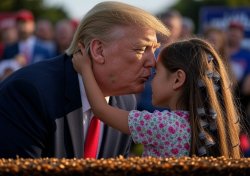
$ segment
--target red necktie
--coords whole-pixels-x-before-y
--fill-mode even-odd
[[[97,151],[98,147],[98,143],[100,130],[100,120],[96,117],[94,116],[91,120],[87,134],[85,141],[84,148],[84,158],[96,158]]]

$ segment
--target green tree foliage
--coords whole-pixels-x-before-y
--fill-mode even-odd
[[[227,0],[227,5],[231,7],[244,6],[244,7],[249,6],[250,6],[250,1],[248,0]]]
[[[53,22],[55,22],[63,18],[68,18],[68,15],[65,10],[61,7],[49,7],[45,5],[43,0],[1,0],[0,7],[0,12],[15,12],[21,9],[26,9],[32,11],[36,19],[43,18],[51,20]]]

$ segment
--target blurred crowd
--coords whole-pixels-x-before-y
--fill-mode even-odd
[[[36,20],[32,12],[28,10],[20,10],[10,17],[4,19],[0,21],[0,80],[3,80],[12,73],[22,67],[45,59],[49,59],[54,57],[64,52],[68,47],[72,39],[78,23],[76,20],[64,19],[58,21],[54,25],[49,19],[38,19]]]
[[[15,71],[23,67],[46,59],[50,59],[62,53],[68,48],[78,24],[76,20],[64,19],[58,21],[54,25],[49,19],[35,19],[34,15],[29,10],[20,10],[13,17],[4,19],[0,21],[0,82],[10,75]],[[183,16],[177,11],[170,10],[158,16],[170,30],[172,35],[168,38],[157,37],[163,46],[175,41],[193,36],[198,36],[207,39],[219,53],[227,66],[232,84],[227,86],[235,91],[242,116],[241,118],[244,124],[244,129],[241,136],[241,146],[245,156],[250,156],[250,146],[248,134],[250,121],[250,52],[249,48],[245,48],[242,44],[244,37],[244,26],[238,21],[230,21],[225,29],[212,26],[208,26],[202,31],[195,33],[195,29],[194,22],[190,18]],[[151,103],[151,78],[146,84],[146,88],[141,94],[137,95],[138,101],[138,109],[152,112],[160,107],[153,107]],[[161,48],[159,48],[155,54],[156,58]]]

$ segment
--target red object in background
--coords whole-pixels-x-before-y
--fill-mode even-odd
[[[15,13],[13,12],[1,12],[0,15],[0,21],[7,18],[15,18]]]
[[[74,29],[74,32],[76,30],[79,24],[79,21],[75,19],[73,19],[70,21]]]
[[[3,56],[4,46],[1,42],[0,45],[0,62],[2,57]]]
[[[240,146],[243,152],[245,152],[249,150],[250,148],[250,144],[249,137],[245,134],[241,134],[240,137]]]
[[[238,29],[242,31],[243,32],[244,32],[244,28],[243,24],[237,21],[231,21],[228,26],[229,29]]]
[[[15,13],[13,12],[1,12],[0,15],[0,31],[6,27],[7,27],[13,24],[13,21],[15,24]],[[1,42],[0,40],[0,58],[2,58],[3,50],[4,50],[4,46]]]
[[[27,10],[21,10],[17,12],[16,16],[16,20],[19,21],[34,21],[34,17],[31,11]]]

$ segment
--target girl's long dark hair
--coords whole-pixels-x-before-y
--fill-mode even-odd
[[[239,114],[232,92],[231,85],[229,80],[227,71],[222,60],[212,46],[204,40],[197,38],[194,38],[173,43],[163,48],[159,56],[159,60],[169,71],[174,72],[179,69],[182,69],[186,74],[186,80],[184,84],[183,93],[178,102],[178,107],[183,107],[189,111],[190,115],[190,122],[192,131],[190,155],[199,155],[199,150],[201,147],[205,147],[207,156],[222,156],[236,158],[240,158],[239,137],[240,128],[239,125]],[[198,111],[198,109],[203,109],[205,113],[201,115]],[[206,145],[209,139],[211,143],[215,142],[215,145]],[[201,139],[200,133],[205,134],[205,138]],[[217,80],[213,79],[213,75],[217,75]],[[201,120],[206,122],[207,124],[201,124]]]

